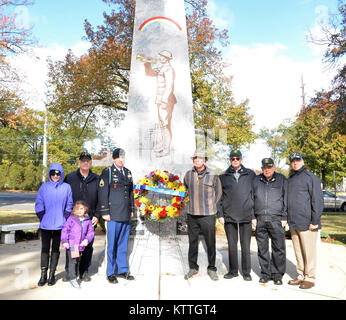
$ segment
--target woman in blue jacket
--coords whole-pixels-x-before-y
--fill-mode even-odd
[[[59,248],[60,244],[61,231],[72,210],[73,206],[72,192],[69,184],[63,182],[64,172],[62,165],[58,163],[52,163],[49,168],[49,181],[43,184],[38,191],[38,194],[35,203],[35,210],[36,214],[40,220],[40,227],[42,247],[41,252],[41,277],[38,283],[39,286],[43,286],[47,281],[48,264],[50,258],[50,271],[48,281],[48,285],[51,286],[55,284],[55,271],[58,263],[60,252]]]

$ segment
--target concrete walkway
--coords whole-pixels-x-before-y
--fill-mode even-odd
[[[315,287],[306,291],[287,284],[289,280],[296,277],[295,258],[291,240],[286,240],[287,266],[282,286],[277,286],[270,282],[266,284],[259,284],[260,271],[258,263],[256,241],[253,236],[251,241],[252,275],[253,281],[249,282],[244,281],[242,276],[229,280],[224,279],[222,275],[227,271],[228,262],[227,243],[225,236],[217,236],[218,257],[222,265],[219,269],[220,280],[212,282],[206,273],[206,255],[202,245],[199,255],[200,273],[188,281],[183,279],[183,274],[188,270],[187,259],[187,238],[183,236],[178,240],[173,238],[162,242],[146,237],[131,238],[129,246],[129,260],[131,273],[136,277],[135,281],[127,281],[120,278],[118,284],[110,284],[106,279],[102,265],[105,235],[99,231],[95,237],[93,261],[90,271],[92,278],[91,282],[82,282],[80,290],[72,288],[69,283],[62,282],[65,260],[65,253],[62,248],[57,273],[57,283],[53,286],[36,287],[40,276],[40,240],[23,241],[12,245],[0,244],[0,299],[38,299],[57,300],[84,299],[145,300],[289,300],[344,300],[346,296],[345,286],[346,282],[346,247],[339,245],[319,243],[318,250],[317,281]]]

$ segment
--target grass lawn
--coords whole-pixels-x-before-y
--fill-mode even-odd
[[[322,226],[321,234],[323,242],[333,243],[334,244],[338,244],[346,246],[346,212],[323,212],[321,220]],[[225,234],[223,226],[217,222],[216,225],[217,230],[217,234]]]
[[[322,242],[323,241],[336,244],[340,244],[346,246],[346,213],[338,212],[324,212],[322,215],[322,236],[326,235],[329,237],[322,238]],[[26,211],[22,211],[0,210],[0,224],[10,224],[32,222],[38,222],[38,218],[34,212]],[[224,234],[224,229],[217,221],[216,225],[217,229],[217,234]]]
[[[322,238],[322,241],[325,241],[331,243],[346,245],[346,212],[324,212],[321,219],[322,227],[322,233],[327,233],[329,237],[327,238]]]
[[[24,223],[39,222],[39,220],[34,212],[26,211],[20,211],[4,210],[0,210],[0,225],[11,224]]]

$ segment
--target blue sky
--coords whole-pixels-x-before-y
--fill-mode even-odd
[[[337,0],[265,0],[261,1],[253,0],[242,1],[238,0],[214,0],[213,13],[216,22],[220,21],[220,25],[226,28],[230,31],[231,45],[252,45],[256,43],[281,43],[287,46],[287,55],[293,58],[304,60],[311,59],[311,51],[306,44],[306,32],[317,22],[323,22],[328,13],[336,12],[337,8]]]
[[[316,21],[324,19],[326,12],[336,12],[337,0],[265,0],[261,1],[255,0],[212,0],[210,4],[210,15],[219,27],[228,29],[232,45],[252,45],[256,43],[275,43],[279,42],[287,46],[287,55],[297,59],[306,60],[311,58],[311,53],[306,44],[305,33],[313,26]],[[28,7],[29,20],[33,27],[33,33],[41,45],[46,46],[56,43],[65,47],[71,47],[81,40],[84,35],[84,20],[87,19],[94,25],[102,24],[104,11],[108,12],[112,9],[101,0],[35,0],[35,5]]]
[[[110,7],[100,0],[34,0],[35,2],[33,6],[28,7],[29,19],[31,25],[33,25],[33,34],[38,40],[40,45],[47,46],[51,45],[53,42],[66,47],[71,47],[81,40],[84,35],[85,37],[84,26],[84,20],[87,19],[94,25],[102,24],[103,20],[103,11],[110,11]]]

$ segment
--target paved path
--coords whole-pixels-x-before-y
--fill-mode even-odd
[[[296,277],[294,253],[291,240],[286,240],[287,252],[287,272],[284,277],[282,286],[275,286],[272,281],[265,285],[258,282],[260,274],[257,256],[257,248],[255,238],[251,240],[252,274],[253,281],[249,282],[244,281],[241,276],[227,281],[221,276],[219,281],[212,282],[201,267],[201,273],[188,281],[183,279],[183,274],[187,264],[187,246],[180,245],[177,252],[177,259],[182,261],[182,268],[172,271],[167,255],[162,255],[162,259],[156,259],[162,249],[162,245],[143,248],[138,239],[131,239],[129,246],[131,253],[129,257],[131,272],[135,277],[136,281],[127,281],[119,278],[119,283],[115,285],[108,283],[105,277],[103,268],[99,268],[102,261],[102,252],[104,248],[104,236],[100,231],[95,237],[93,262],[91,267],[92,281],[88,283],[83,282],[80,290],[71,288],[69,283],[62,282],[65,261],[64,252],[62,248],[57,273],[57,285],[50,287],[37,287],[37,282],[40,276],[40,240],[35,240],[19,242],[14,245],[0,245],[0,299],[104,299],[127,300],[238,300],[246,299],[283,300],[344,300],[346,296],[346,246],[318,243],[318,254],[317,282],[315,287],[309,290],[304,290],[288,285],[288,280]],[[217,245],[225,269],[218,271],[224,273],[228,264],[227,244],[225,236],[217,236]],[[173,241],[172,249],[178,243]],[[147,267],[140,267],[138,263],[141,263]],[[200,255],[206,254],[200,251]]]
[[[37,195],[37,193],[7,192],[0,192],[0,210],[30,210],[34,211],[35,200]]]

